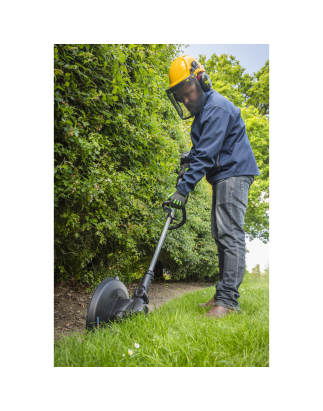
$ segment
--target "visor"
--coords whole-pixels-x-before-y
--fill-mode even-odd
[[[191,75],[175,86],[165,91],[180,117],[184,120],[196,115],[201,111],[205,104],[206,98],[201,86],[197,79],[196,75]]]

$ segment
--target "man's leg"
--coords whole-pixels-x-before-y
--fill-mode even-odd
[[[215,192],[214,190],[213,192],[212,204],[211,215],[211,232],[217,246],[218,252],[219,266],[219,270],[220,282],[223,278],[224,258],[224,253],[223,248],[221,244],[218,240],[218,232],[216,224],[215,211],[216,204],[215,197]],[[199,306],[206,307],[213,306],[215,303],[215,295],[213,296],[211,300],[206,303],[203,303],[197,305]],[[214,189],[215,190],[215,186]]]
[[[223,278],[224,260],[224,250],[221,243],[218,240],[218,231],[216,221],[216,203],[215,186],[214,188],[212,201],[211,218],[211,232],[217,246],[218,251],[219,269],[219,274],[220,280],[221,282]],[[213,296],[211,300],[206,303],[203,303],[197,305],[199,306],[208,307],[214,305],[216,301],[215,300],[215,295]]]
[[[245,234],[243,229],[244,219],[248,201],[248,192],[252,181],[252,177],[243,176],[239,177],[233,177],[219,181],[214,187],[213,193],[212,216],[212,234],[218,247],[219,254],[220,276],[220,281],[217,285],[215,297],[215,305],[229,309],[239,310],[238,298],[240,297],[238,289],[243,279],[245,268]],[[211,311],[224,310],[219,308],[214,307]]]

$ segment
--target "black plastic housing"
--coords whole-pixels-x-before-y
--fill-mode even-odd
[[[97,287],[93,293],[88,307],[86,321],[86,328],[88,329],[99,328],[101,322],[106,321],[109,317],[113,309],[116,300],[121,299],[129,299],[129,295],[127,289],[124,284],[120,281],[118,277],[110,277],[103,280]]]
[[[146,292],[148,292],[152,281],[153,281],[154,277],[154,272],[150,270],[146,270],[146,271],[143,277],[141,282],[140,287],[143,287]]]

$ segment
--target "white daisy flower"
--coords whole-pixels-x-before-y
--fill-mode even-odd
[[[240,289],[243,291],[244,291],[244,289]]]
[[[122,354],[122,356],[125,356],[125,354]]]
[[[131,356],[133,353],[133,351],[129,349],[128,350],[128,354]]]
[[[137,343],[134,344],[135,348],[139,348],[141,346]]]

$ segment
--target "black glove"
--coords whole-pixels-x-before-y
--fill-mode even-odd
[[[189,156],[190,152],[188,151],[184,152],[183,151],[180,162],[181,166],[179,170],[177,171],[178,177],[177,176],[176,186],[179,184],[184,174],[189,168],[191,160],[188,156]]]
[[[185,195],[181,194],[178,190],[168,197],[166,201],[170,201],[170,202],[169,206],[175,208],[180,209],[184,208],[187,202],[188,196],[183,196]]]
[[[180,168],[177,172],[178,175],[176,183],[176,187],[179,184],[182,179],[183,176],[185,172],[189,169],[190,163],[185,163],[183,164],[182,164]]]

